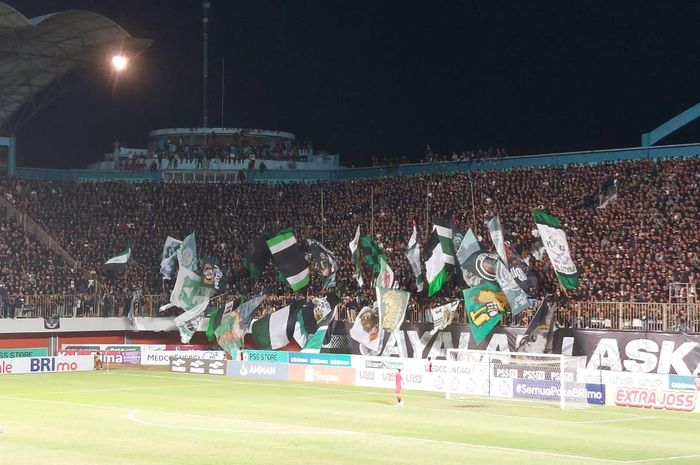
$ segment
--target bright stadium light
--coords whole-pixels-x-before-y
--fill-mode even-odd
[[[127,67],[128,61],[127,57],[123,55],[114,55],[112,58],[112,65],[113,69],[117,72],[121,72],[122,71]]]

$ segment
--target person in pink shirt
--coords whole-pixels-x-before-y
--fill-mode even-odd
[[[401,396],[401,392],[403,384],[403,379],[401,373],[401,369],[397,369],[397,371],[395,375],[395,392],[397,400],[397,402],[396,406],[399,407],[403,405],[403,401]]]

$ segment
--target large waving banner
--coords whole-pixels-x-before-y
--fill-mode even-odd
[[[700,334],[691,334],[659,332],[643,332],[579,329],[558,329],[553,336],[553,352],[576,356],[586,356],[586,368],[602,377],[607,372],[625,372],[632,376],[657,373],[697,377],[700,372]],[[381,355],[411,358],[423,358],[444,359],[448,348],[493,350],[514,352],[524,334],[525,328],[496,326],[478,347],[469,327],[465,325],[452,325],[441,331],[434,331],[433,323],[404,323],[390,337]],[[330,330],[331,334],[324,352],[361,354],[359,343],[349,336],[351,323],[335,322]]]

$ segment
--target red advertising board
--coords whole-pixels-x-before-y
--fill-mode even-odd
[[[622,387],[615,390],[615,405],[632,407],[661,409],[681,411],[694,411],[696,404],[697,392],[687,391],[667,391]]]

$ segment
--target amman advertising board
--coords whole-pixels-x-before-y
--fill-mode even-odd
[[[228,360],[226,366],[226,375],[234,377],[263,379],[288,380],[288,365],[281,363],[261,363],[242,361],[234,361]]]

